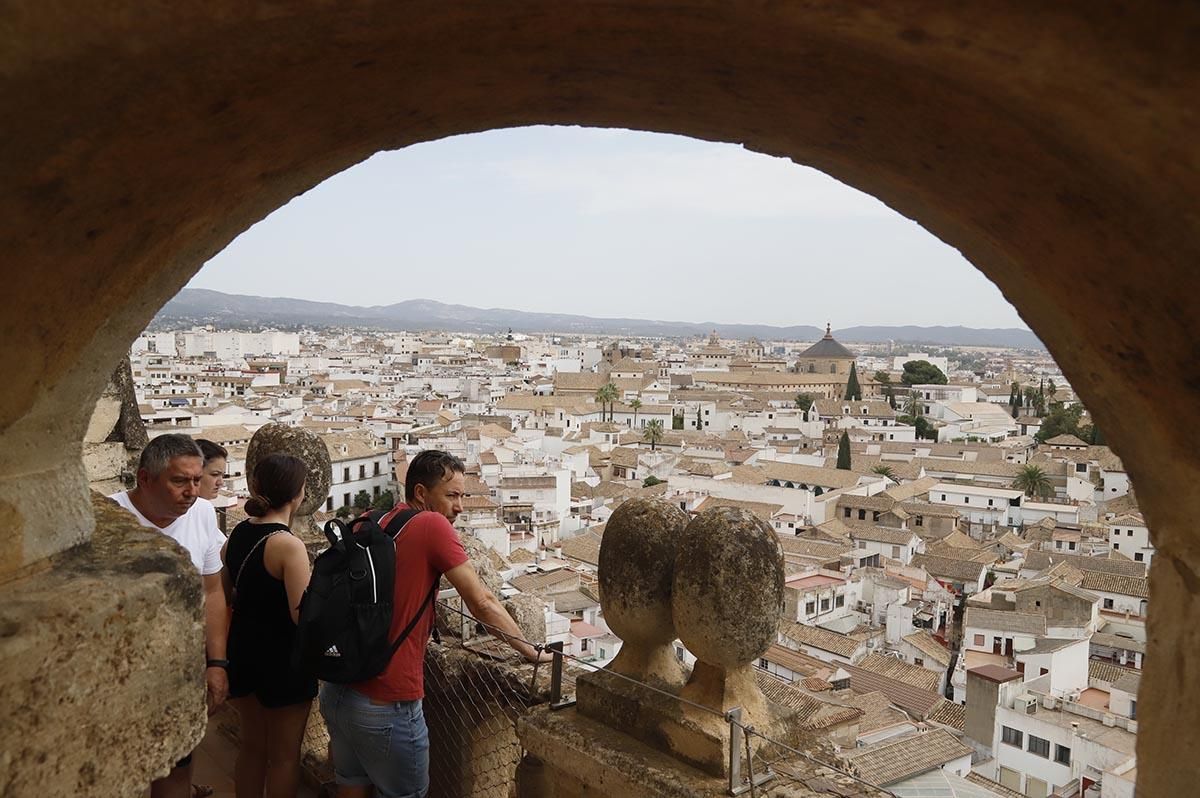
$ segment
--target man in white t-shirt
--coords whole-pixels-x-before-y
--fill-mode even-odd
[[[137,475],[137,486],[132,490],[115,494],[111,498],[133,515],[141,525],[155,529],[170,537],[186,549],[203,582],[207,660],[206,675],[207,696],[210,713],[226,699],[228,690],[226,648],[228,625],[227,607],[220,574],[222,567],[220,552],[225,540],[218,527],[214,506],[197,495],[203,471],[203,456],[197,444],[188,435],[168,434],[154,438],[142,452]],[[152,798],[191,798],[191,753],[179,761],[167,777],[155,781],[151,787]]]

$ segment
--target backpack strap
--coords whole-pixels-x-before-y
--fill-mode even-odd
[[[417,623],[423,616],[428,608],[433,608],[436,598],[440,581],[440,577],[434,581],[434,582],[426,599],[406,627],[392,644],[389,660],[394,656],[407,637],[411,634]]]
[[[254,552],[260,546],[269,538],[277,534],[282,534],[285,530],[274,530],[261,537],[252,547],[243,559],[241,564],[235,577],[234,589],[236,590],[240,582],[240,578],[248,561]]]
[[[433,607],[437,594],[440,581],[440,577],[435,579],[428,596],[410,621],[391,646],[390,660],[411,633],[428,608]],[[423,511],[410,508],[396,514],[383,530],[395,541],[403,531],[409,521]],[[372,519],[378,523],[387,512],[382,512],[379,517]]]

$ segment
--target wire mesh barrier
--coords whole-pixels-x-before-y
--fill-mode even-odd
[[[431,798],[509,798],[522,752],[516,733],[516,719],[533,706],[551,701],[551,667],[530,665],[507,645],[488,634],[483,624],[461,611],[456,596],[439,600],[439,642],[431,642],[425,660],[425,691],[424,711],[430,734]],[[564,678],[566,689],[573,690],[573,677],[568,673]]]
[[[601,668],[571,654],[530,642],[536,648],[554,653],[554,662],[536,666],[524,662],[510,647],[489,635],[485,625],[462,610],[457,597],[439,600],[440,643],[432,643],[426,659],[426,689],[425,712],[431,735],[431,797],[484,796],[506,798],[513,794],[516,771],[523,753],[516,732],[516,719],[536,705],[548,703],[558,707],[571,705],[576,674]],[[730,725],[728,794],[783,798],[832,794],[845,798],[893,795],[845,770],[829,756],[817,756],[769,738],[742,721],[739,709],[723,714],[632,678],[606,671],[694,709],[723,717]]]

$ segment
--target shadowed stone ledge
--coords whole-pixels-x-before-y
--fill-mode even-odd
[[[91,541],[56,556],[45,571],[0,585],[0,715],[6,719],[0,738],[0,795],[138,796],[153,777],[165,775],[172,764],[199,743],[205,728],[204,668],[201,583],[182,548],[165,536],[141,528],[123,509],[97,494],[91,494],[96,527]]]

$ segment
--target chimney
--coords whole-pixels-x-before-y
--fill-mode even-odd
[[[563,550],[561,545],[555,546],[555,558],[561,559],[563,555]]]

